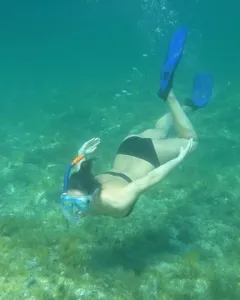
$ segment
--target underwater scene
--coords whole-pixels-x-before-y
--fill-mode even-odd
[[[94,0],[23,1],[10,0],[1,2],[0,17],[0,103],[0,300],[95,300],[99,299],[128,300],[240,300],[240,118],[239,60],[240,42],[239,2],[234,0],[230,2],[202,0]],[[177,99],[183,105],[188,98],[198,107],[188,115],[198,136],[198,147],[163,180],[152,186],[141,195],[131,213],[117,217],[98,215],[85,217],[77,224],[72,224],[63,212],[62,197],[64,175],[67,167],[78,154],[78,150],[86,141],[98,137],[101,142],[92,157],[96,157],[92,172],[97,175],[110,170],[120,144],[126,136],[138,134],[155,126],[157,120],[170,110],[162,94],[172,84]],[[207,74],[211,80],[206,82],[195,74]],[[174,130],[170,132],[171,139],[178,136]]]

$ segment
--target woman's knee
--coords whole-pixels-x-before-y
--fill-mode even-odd
[[[194,142],[198,142],[198,137],[195,131],[191,129],[185,129],[182,131],[181,138],[189,140],[189,139],[193,139]]]

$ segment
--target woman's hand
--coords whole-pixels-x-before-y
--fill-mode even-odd
[[[185,148],[181,147],[180,150],[180,152],[177,158],[180,160],[178,161],[182,161],[189,152],[191,152],[191,151],[193,147],[194,142],[192,138],[191,138],[188,142]]]
[[[101,141],[100,138],[93,138],[83,144],[80,149],[79,148],[78,154],[86,154],[93,153],[97,148]]]

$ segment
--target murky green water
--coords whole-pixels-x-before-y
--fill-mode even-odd
[[[1,100],[0,127],[0,299],[137,299],[181,300],[192,299],[211,299],[232,300],[240,298],[239,257],[240,246],[239,189],[239,110],[239,29],[238,13],[239,3],[235,0],[228,3],[201,1],[176,0],[122,1],[11,1],[1,4],[0,15],[0,96]],[[118,220],[100,217],[86,219],[81,227],[69,227],[62,216],[59,200],[64,169],[83,142],[96,135],[102,139],[95,168],[96,174],[109,168],[119,142],[130,132],[137,132],[153,126],[156,119],[167,110],[157,95],[160,68],[163,62],[169,40],[174,31],[184,24],[188,25],[189,33],[183,58],[176,75],[174,87],[178,98],[182,101],[190,92],[194,73],[201,71],[211,72],[215,80],[214,95],[208,107],[192,115],[191,119],[200,137],[200,145],[196,152],[177,170],[161,184],[153,188],[140,199],[132,215],[125,219]]]

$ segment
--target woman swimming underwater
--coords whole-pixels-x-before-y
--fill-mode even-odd
[[[128,216],[132,211],[138,199],[147,189],[163,180],[166,176],[182,162],[186,156],[196,148],[198,142],[197,135],[186,113],[206,105],[211,95],[211,77],[207,74],[198,74],[195,78],[192,96],[188,101],[186,105],[182,107],[176,98],[172,88],[174,73],[181,58],[187,33],[186,28],[182,28],[175,32],[170,44],[168,54],[161,73],[161,78],[160,87],[158,95],[165,101],[169,108],[169,113],[163,116],[156,122],[155,127],[151,129],[147,129],[139,134],[128,136],[123,140],[118,149],[111,169],[100,175],[94,176],[92,172],[92,159],[88,159],[88,155],[94,152],[100,143],[100,138],[94,138],[86,142],[81,148],[78,153],[78,157],[72,162],[65,172],[64,181],[64,187],[61,199],[63,213],[68,220],[75,223],[79,221],[83,216],[90,215],[104,215],[119,218]],[[173,138],[168,138],[168,134],[172,124],[175,128],[179,137]],[[70,175],[72,167],[75,171]]]

